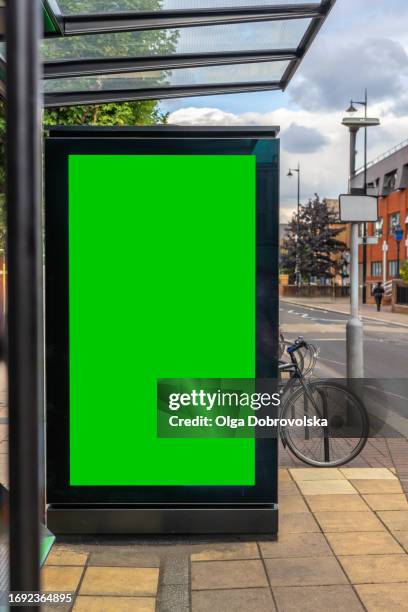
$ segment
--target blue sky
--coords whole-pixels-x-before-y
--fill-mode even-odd
[[[170,122],[188,124],[245,125],[266,124],[281,125],[282,168],[281,191],[282,220],[290,215],[295,203],[295,183],[286,177],[288,166],[294,166],[299,160],[302,168],[302,199],[305,200],[317,192],[323,197],[336,197],[347,187],[348,149],[348,133],[340,124],[350,98],[361,99],[367,86],[369,94],[369,115],[380,117],[381,127],[370,130],[368,158],[372,158],[408,137],[408,0],[338,0],[334,8],[286,92],[265,92],[162,101],[161,108],[170,113]],[[358,142],[358,163],[362,163],[362,143]]]

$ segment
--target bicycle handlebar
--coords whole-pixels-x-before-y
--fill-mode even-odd
[[[292,345],[287,348],[287,352],[291,355],[295,352],[301,348],[308,348],[308,344],[304,339],[302,336],[299,336]]]

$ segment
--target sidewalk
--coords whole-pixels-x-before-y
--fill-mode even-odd
[[[279,501],[280,521],[278,541],[267,538],[143,538],[92,538],[73,541],[61,540],[55,545],[42,572],[44,591],[70,591],[75,593],[74,612],[119,612],[124,611],[147,612],[309,612],[349,612],[407,610],[408,584],[408,505],[398,479],[391,468],[356,468],[322,469],[279,469]]]
[[[280,298],[281,302],[320,310],[324,310],[348,315],[350,311],[350,303],[348,298],[329,299],[311,298],[301,298],[292,297],[288,298]],[[396,313],[391,312],[391,306],[383,306],[380,312],[377,312],[376,306],[372,304],[360,305],[360,314],[365,319],[371,319],[377,321],[401,326],[408,327],[408,316],[404,314]]]

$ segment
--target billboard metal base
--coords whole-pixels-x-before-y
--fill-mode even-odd
[[[47,512],[48,526],[55,534],[241,534],[276,534],[278,530],[278,505],[248,505],[244,507],[230,506],[207,506],[203,507],[191,506],[167,507],[131,506],[115,505],[102,507],[98,506],[50,505]]]

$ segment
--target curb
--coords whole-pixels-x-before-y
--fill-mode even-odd
[[[336,313],[348,316],[348,313],[331,307],[330,306],[326,307],[313,305],[305,303],[297,302],[293,302],[289,300],[285,299],[281,299],[280,301],[296,306],[296,305],[301,307],[312,308],[316,310],[327,311]],[[372,320],[383,323],[400,327],[404,327],[408,328],[408,323],[400,323],[382,319],[374,316],[366,315],[362,315],[361,318],[364,319]]]

